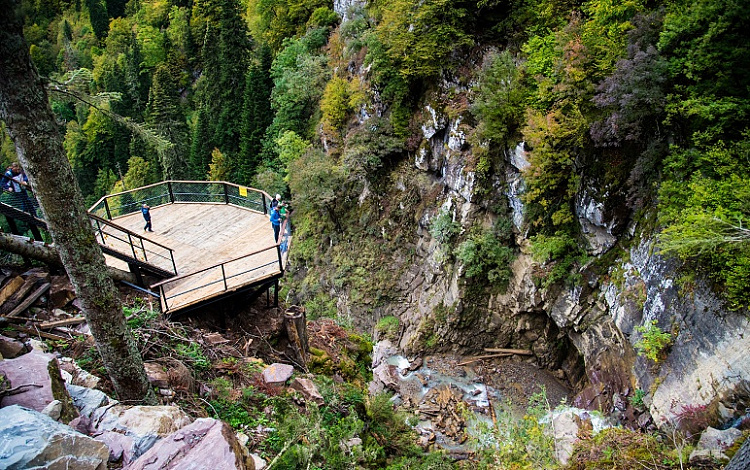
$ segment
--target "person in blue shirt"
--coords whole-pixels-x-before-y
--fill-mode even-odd
[[[153,232],[151,223],[150,208],[147,204],[144,203],[141,208],[142,213],[146,223],[144,227],[144,231]]]
[[[272,225],[274,232],[274,241],[278,243],[281,222],[281,218],[278,205],[271,210],[270,221]]]

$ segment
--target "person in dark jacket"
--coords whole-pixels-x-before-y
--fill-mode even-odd
[[[146,221],[146,223],[144,227],[144,231],[153,232],[152,228],[150,212],[150,207],[146,204],[144,203],[141,208],[142,213],[145,221]]]
[[[278,243],[281,222],[281,218],[278,205],[271,210],[270,221],[272,225],[274,232],[274,241]]]
[[[3,190],[7,192],[13,193],[14,205],[19,205],[22,210],[36,217],[35,208],[27,193],[29,186],[28,179],[18,163],[14,162],[7,169],[2,178],[3,184]]]

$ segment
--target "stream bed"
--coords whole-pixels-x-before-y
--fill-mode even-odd
[[[393,401],[402,408],[416,414],[419,420],[415,428],[421,434],[420,445],[425,448],[432,447],[443,449],[457,456],[469,453],[469,422],[473,419],[491,422],[501,413],[509,412],[518,417],[522,416],[530,396],[544,390],[552,408],[568,398],[570,390],[549,372],[539,368],[529,361],[515,358],[492,359],[470,362],[470,358],[448,355],[431,356],[409,359],[397,353],[389,343],[376,345],[373,357],[373,381],[370,386],[371,393],[386,390],[394,393]]]

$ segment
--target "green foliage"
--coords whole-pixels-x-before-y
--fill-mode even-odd
[[[211,154],[211,162],[209,165],[208,181],[225,181],[229,180],[232,173],[232,168],[230,160],[218,149],[216,147]]]
[[[380,0],[374,3],[380,20],[376,28],[377,35],[400,74],[409,79],[435,76],[439,70],[445,66],[450,54],[459,48],[472,45],[474,41],[466,31],[469,12],[463,4],[446,0],[430,0],[417,4],[404,0]]]
[[[511,403],[506,403],[498,413],[498,425],[494,426],[486,421],[472,421],[472,444],[481,462],[491,468],[534,469],[542,468],[549,469],[559,468],[555,456],[555,444],[551,429],[550,419],[543,419],[551,410],[546,395],[546,389],[541,391],[529,397],[529,404],[522,418],[518,420]]]
[[[681,455],[682,449],[670,449],[663,440],[654,435],[621,428],[609,428],[601,431],[590,439],[581,439],[576,442],[573,453],[566,468],[573,470],[605,470],[628,470],[640,467],[656,467],[665,469],[676,469],[685,468],[684,462],[689,454]]]
[[[509,219],[499,219],[491,230],[474,230],[465,241],[461,243],[456,251],[457,258],[465,266],[465,276],[497,287],[502,290],[506,289],[512,274],[510,266],[515,257],[515,253],[512,247],[512,232]]]
[[[383,337],[392,340],[392,341],[396,339],[398,332],[400,323],[398,318],[394,316],[385,316],[378,321],[374,329]]]
[[[645,410],[645,405],[643,400],[647,394],[643,389],[637,388],[632,396],[628,397],[628,400],[633,407],[641,410]]]
[[[393,128],[389,122],[382,118],[370,118],[368,121],[348,134],[343,152],[342,162],[349,179],[366,179],[375,183],[381,175],[384,168],[388,168],[388,163],[394,160],[404,153],[404,144],[403,140],[395,136]]]
[[[644,356],[656,363],[660,362],[664,355],[666,350],[672,344],[673,340],[671,333],[662,331],[655,320],[643,326],[638,326],[634,329],[638,332],[642,334],[642,338],[637,341],[634,346],[638,351],[639,355]]]
[[[199,344],[195,343],[183,344],[185,343],[178,343],[175,347],[175,352],[184,359],[192,363],[193,367],[198,370],[207,370],[210,368],[211,364],[210,360],[205,356]]]
[[[128,307],[124,307],[124,312],[129,328],[132,330],[139,328],[146,325],[160,317],[160,312],[153,310],[149,310],[142,307]]]
[[[661,222],[666,226],[659,237],[660,247],[663,253],[676,255],[686,261],[689,267],[712,278],[722,287],[731,307],[742,308],[750,302],[750,291],[746,282],[750,277],[750,266],[745,262],[750,256],[749,236],[744,224],[750,214],[745,201],[750,197],[750,166],[745,158],[750,151],[750,133],[746,133],[741,141],[730,147],[721,142],[708,148],[700,147],[682,151],[674,148],[664,164],[672,176],[664,182],[659,192]]]
[[[294,131],[289,130],[284,132],[276,139],[276,143],[278,150],[279,159],[284,167],[287,168],[295,161],[302,157],[305,153],[311,147],[310,143],[306,141],[296,134]]]
[[[585,251],[581,249],[575,239],[562,231],[550,236],[540,234],[532,237],[532,255],[535,261],[545,265],[545,269],[541,276],[542,286],[546,288],[559,282],[563,281],[570,285],[580,281],[580,275],[576,270],[586,262],[587,258]]]
[[[432,237],[442,245],[448,244],[452,241],[454,237],[460,233],[462,228],[460,223],[454,220],[450,211],[442,209],[431,221],[429,231]]]
[[[517,67],[513,57],[508,51],[490,55],[483,66],[479,78],[478,84],[475,89],[476,97],[472,105],[472,111],[480,123],[480,133],[482,137],[505,147],[515,137],[523,119],[524,109],[524,102],[526,90],[522,85]]]
[[[320,102],[324,131],[334,135],[341,133],[345,124],[347,119],[353,111],[363,104],[365,97],[358,79],[350,81],[335,75],[327,84]]]

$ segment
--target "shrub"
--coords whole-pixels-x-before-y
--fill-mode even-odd
[[[646,357],[657,363],[661,360],[664,352],[672,343],[672,338],[671,334],[663,331],[657,326],[657,322],[654,320],[644,326],[638,326],[634,329],[643,334],[642,338],[633,345],[638,350],[638,354]]]
[[[399,325],[399,319],[394,316],[387,316],[380,319],[377,323],[375,327],[376,331],[381,334],[385,338],[395,340],[398,333]]]
[[[506,219],[501,219],[492,230],[475,232],[459,246],[456,252],[456,256],[465,265],[465,277],[479,279],[498,286],[502,289],[506,288],[511,277],[512,273],[510,266],[515,257],[515,254],[508,236]]]
[[[461,232],[461,224],[453,219],[453,217],[449,211],[442,209],[438,215],[433,218],[430,226],[429,231],[433,238],[437,240],[441,245],[450,243],[453,238]]]
[[[581,249],[575,239],[563,231],[558,231],[552,236],[540,234],[531,238],[532,244],[531,249],[534,260],[545,265],[545,271],[539,276],[542,286],[546,288],[561,281],[571,284],[578,281],[580,275],[573,269],[584,264],[587,258],[585,251]]]

